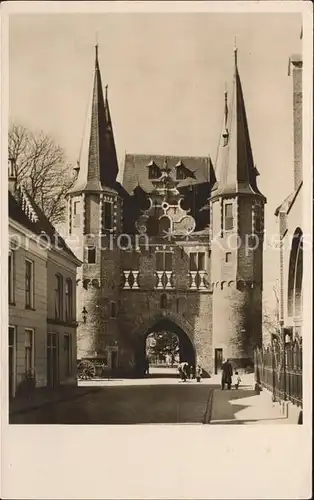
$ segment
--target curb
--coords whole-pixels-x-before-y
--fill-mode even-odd
[[[90,387],[83,392],[79,394],[74,394],[69,397],[70,396],[65,396],[58,398],[55,400],[45,401],[26,408],[23,408],[16,410],[9,411],[9,419],[15,415],[22,414],[37,410],[43,407],[51,405],[58,403],[67,401],[80,397],[82,397],[91,392],[97,392],[101,390],[101,388],[99,387]]]
[[[214,389],[210,389],[209,392],[208,398],[207,400],[206,409],[203,420],[203,424],[210,424],[211,419],[212,407],[213,401]]]

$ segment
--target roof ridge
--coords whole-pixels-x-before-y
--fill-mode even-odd
[[[190,159],[196,159],[200,160],[202,159],[206,160],[211,159],[211,155],[207,155],[207,156],[203,155],[199,156],[193,155],[176,155],[160,154],[154,153],[156,154],[136,153],[129,153],[125,152],[125,158],[128,156],[134,157],[138,156],[151,158],[158,157],[170,159],[179,159],[183,158]]]

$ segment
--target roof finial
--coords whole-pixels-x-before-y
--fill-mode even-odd
[[[98,32],[96,32],[96,36],[95,39],[96,37],[95,50],[95,62],[97,66],[98,62]]]
[[[225,83],[224,100],[224,105],[225,123],[225,127],[227,127],[228,113],[228,96],[227,83]]]
[[[235,36],[234,43],[234,55],[235,69],[237,69],[237,53],[238,49],[237,48],[236,38]]]

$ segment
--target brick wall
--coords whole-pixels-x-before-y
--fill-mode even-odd
[[[236,282],[219,284],[213,288],[213,349],[219,348],[223,349],[223,357],[238,360],[239,367],[245,364],[248,358],[253,358],[253,347],[261,343],[262,336],[261,327],[261,316],[262,314],[261,301],[262,292],[260,287],[253,289],[247,286],[240,286],[236,287]]]
[[[154,246],[149,250],[143,250],[140,255],[136,253],[133,258],[138,266],[140,290],[125,290],[120,293],[119,326],[122,340],[125,344],[125,351],[129,350],[130,358],[132,358],[131,352],[135,349],[140,336],[143,340],[149,329],[160,320],[165,317],[169,319],[182,330],[182,336],[188,336],[194,347],[197,359],[206,371],[212,371],[211,340],[211,324],[212,304],[210,291],[200,292],[190,290],[189,261],[189,251],[205,251],[205,246],[187,243],[183,247],[173,247],[173,269],[175,273],[174,283],[175,289],[171,290],[154,290],[157,282],[155,273],[156,267],[156,256]],[[122,265],[129,265],[132,260],[132,256],[122,254]],[[167,296],[167,307],[162,310],[161,301],[162,294]],[[207,269],[209,269],[209,257],[207,252]],[[167,245],[166,249],[171,248]]]

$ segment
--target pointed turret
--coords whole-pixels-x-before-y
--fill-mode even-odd
[[[109,108],[107,88],[104,97],[98,58],[98,47],[96,44],[95,51],[95,67],[92,99],[87,122],[85,136],[83,140],[79,162],[78,177],[76,183],[70,192],[85,191],[100,191],[105,188],[109,188],[114,189],[118,172],[118,165],[110,112]]]
[[[262,196],[257,187],[256,180],[258,173],[255,167],[252,152],[242,87],[238,69],[237,58],[237,50],[235,47],[234,52],[234,67],[233,86],[230,105],[228,105],[228,95],[226,89],[224,99],[224,115],[223,128],[220,140],[216,169],[218,179],[212,190],[212,197],[231,194],[256,194]]]

